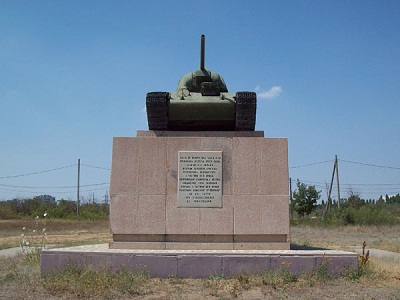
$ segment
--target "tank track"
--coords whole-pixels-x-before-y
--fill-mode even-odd
[[[151,92],[146,94],[146,106],[148,121],[149,130],[168,130],[168,110],[169,92]]]
[[[236,92],[236,106],[235,129],[237,131],[255,131],[256,113],[256,92]]]

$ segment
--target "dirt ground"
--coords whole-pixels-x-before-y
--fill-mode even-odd
[[[287,282],[266,280],[259,276],[248,276],[235,278],[183,279],[176,278],[164,279],[151,278],[141,281],[134,293],[128,293],[115,289],[100,291],[80,289],[75,290],[71,287],[57,288],[44,284],[37,264],[27,264],[22,256],[12,258],[0,258],[0,299],[142,299],[400,299],[400,266],[392,261],[374,257],[370,257],[370,266],[371,272],[353,281],[344,277],[322,280],[314,276],[306,276],[298,277],[296,281]],[[367,241],[367,246],[386,250],[390,249],[394,250],[399,249],[400,240],[398,234],[400,227],[347,227],[331,229],[300,227],[291,227],[291,243],[298,247],[316,247],[334,249],[346,249],[351,246],[361,246],[363,241]],[[104,243],[111,239],[108,229],[108,222],[101,224],[80,224],[80,228],[68,228],[67,223],[55,226],[54,235],[48,227],[48,243],[67,246],[85,243]],[[0,242],[7,243],[14,242],[20,238],[19,232],[14,235],[6,234],[0,230]]]
[[[325,248],[330,249],[339,249],[346,250],[352,246],[360,246],[360,248],[365,240],[368,248],[376,248],[400,253],[400,225],[395,226],[345,226],[338,228],[318,228],[312,227],[292,226],[290,232],[290,240],[292,244]]]
[[[18,247],[21,242],[21,234],[24,232],[27,237],[36,240],[41,239],[41,232],[45,229],[47,233],[47,239],[46,244],[52,246],[71,246],[84,244],[103,243],[111,241],[111,235],[109,229],[109,221],[107,220],[84,221],[58,220],[49,220],[37,222],[33,220],[0,220],[0,244],[5,246],[2,248],[13,247]],[[35,229],[39,234],[33,232]]]

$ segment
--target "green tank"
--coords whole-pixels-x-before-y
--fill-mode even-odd
[[[256,93],[252,92],[242,92],[230,93],[223,79],[219,74],[212,72],[205,68],[204,60],[205,56],[205,36],[201,35],[200,68],[193,72],[185,75],[179,80],[178,86],[175,92],[153,92],[147,93],[146,100],[146,106],[149,130],[167,130],[176,131],[180,130],[197,131],[254,131],[256,118]]]

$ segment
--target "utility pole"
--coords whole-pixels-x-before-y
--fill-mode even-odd
[[[108,190],[106,190],[105,197],[105,203],[107,206],[108,202]]]
[[[79,213],[80,199],[79,201],[80,193],[80,159],[78,159],[78,169],[77,186],[77,217],[79,220]]]
[[[329,189],[327,203],[326,207],[326,211],[330,210],[331,204],[331,193],[333,185],[334,178],[336,166],[336,161],[335,159],[332,175]]]
[[[329,189],[327,202],[326,207],[326,211],[330,210],[331,202],[331,195],[334,179],[336,173],[337,184],[338,202],[338,207],[340,210],[340,193],[339,182],[338,163],[337,155],[335,155],[335,159],[334,164],[331,181]]]
[[[338,209],[340,209],[340,194],[339,179],[338,162],[337,155],[335,155],[335,159],[336,171],[337,189],[338,199]]]

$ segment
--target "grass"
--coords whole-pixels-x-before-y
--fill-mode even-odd
[[[205,279],[183,279],[176,277],[164,279],[152,278],[144,271],[138,273],[128,270],[111,273],[107,272],[107,268],[97,270],[91,267],[83,269],[75,265],[71,265],[49,276],[41,277],[38,259],[21,256],[10,258],[0,258],[0,299],[113,299],[117,298],[164,299],[250,299],[254,298],[293,299],[301,298],[310,299],[332,297],[345,300],[350,294],[356,299],[398,299],[400,294],[400,265],[394,260],[371,257],[361,270],[345,270],[338,276],[331,276],[327,271],[328,260],[314,273],[295,275],[290,272],[290,265],[285,262],[277,271],[267,271],[261,275],[241,274],[232,278],[216,276]],[[375,226],[364,227],[350,226],[338,228],[319,228],[303,226],[295,226],[291,228],[293,240],[310,247],[338,245],[345,248],[350,245],[360,246],[365,239],[369,245],[378,244],[383,246],[398,245],[398,233],[400,228]],[[55,242],[67,246],[94,243],[109,239],[108,222],[100,221],[73,221],[51,220],[46,223],[49,234],[49,243]],[[19,238],[22,227],[27,225],[23,222],[14,226],[16,236],[9,236],[2,239]]]
[[[290,265],[287,264],[282,266],[276,271],[269,271],[265,272],[262,276],[262,282],[264,285],[271,286],[274,288],[282,288],[291,283],[294,283],[298,281],[298,276],[294,274],[290,271]]]
[[[109,220],[79,221],[56,219],[46,219],[46,225],[48,236],[47,245],[54,247],[65,247],[83,245],[87,244],[106,243],[111,240],[111,236],[109,233]],[[19,247],[21,243],[21,234],[24,232],[23,227],[25,227],[27,232],[31,232],[38,224],[40,229],[41,227],[42,223],[36,224],[37,220],[31,219],[16,220],[0,220],[0,250],[15,247]]]
[[[96,270],[90,267],[83,269],[75,265],[71,265],[66,268],[54,274],[44,277],[41,281],[42,287],[53,295],[68,294],[74,297],[81,297],[85,298],[92,297],[99,298],[103,297],[110,298],[120,294],[137,295],[144,295],[151,294],[151,290],[149,286],[148,274],[145,272],[137,273],[133,271],[123,270],[117,273],[109,273],[106,269]]]
[[[219,276],[211,277],[207,279],[184,279],[173,277],[164,279],[150,278],[145,271],[137,272],[126,270],[118,272],[108,272],[106,266],[102,269],[95,269],[91,267],[82,268],[76,265],[70,265],[63,269],[43,277],[40,276],[39,261],[31,260],[22,255],[11,258],[0,258],[0,299],[19,299],[57,299],[61,298],[66,299],[76,298],[85,299],[114,299],[118,298],[165,299],[197,299],[208,298],[212,299],[253,298],[295,298],[300,295],[318,295],[319,291],[325,296],[330,294],[326,291],[327,285],[333,292],[336,288],[358,291],[366,288],[362,295],[369,295],[368,289],[379,291],[384,299],[388,295],[400,293],[399,282],[395,277],[400,275],[400,267],[393,262],[388,261],[384,265],[379,259],[365,266],[362,272],[344,272],[339,276],[327,276],[324,270],[298,276],[290,273],[290,266],[284,265],[276,271],[268,271],[260,275],[243,274],[230,278]]]
[[[297,226],[291,226],[291,243],[299,246],[314,247],[329,249],[342,249],[346,250],[353,246],[358,246],[360,247],[365,240],[369,248],[375,248],[400,253],[400,241],[398,233],[400,230],[400,225],[388,226],[355,226],[321,227],[299,225]]]
[[[80,221],[71,220],[55,219],[46,219],[46,226],[50,229],[52,234],[62,233],[75,231],[76,233],[88,231],[92,232],[104,232],[109,226],[109,220],[96,220],[86,221],[88,220]],[[0,238],[6,237],[10,237],[20,235],[23,227],[30,228],[34,228],[36,225],[36,220],[32,218],[28,219],[6,220],[0,220]]]
[[[19,246],[20,245],[16,242],[14,243],[6,242],[1,242],[0,245],[0,250],[11,248]]]

